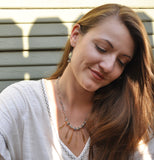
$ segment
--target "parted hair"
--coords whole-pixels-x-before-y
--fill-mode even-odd
[[[97,90],[93,97],[93,106],[92,111],[87,123],[87,129],[91,138],[89,156],[89,160],[127,160],[133,159],[133,155],[139,143],[142,139],[146,143],[148,142],[154,130],[154,102],[154,64],[152,54],[152,50],[148,38],[147,33],[142,22],[138,16],[133,10],[128,7],[118,4],[106,4],[95,8],[86,14],[79,20],[76,23],[80,25],[80,31],[83,36],[92,28],[96,27],[99,23],[103,23],[103,20],[111,16],[116,16],[127,28],[134,41],[135,46],[133,59],[126,66],[121,76],[110,84]],[[64,50],[64,54],[60,62],[56,71],[49,79],[53,79],[57,78],[62,75],[68,63],[67,61],[69,53],[73,50],[73,48],[70,43],[70,40],[68,40]]]

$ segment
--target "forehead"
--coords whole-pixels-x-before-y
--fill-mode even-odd
[[[122,32],[124,30],[117,30],[120,29],[124,28],[128,31],[127,27],[125,26],[118,16],[109,16],[111,17],[107,17],[102,20],[96,24],[93,28],[89,30],[89,32],[93,30],[95,30],[95,33],[97,29],[98,32],[105,31],[110,31],[110,32],[114,31],[118,32]]]
[[[104,39],[108,41],[112,44],[114,48],[119,50],[119,51],[128,53],[133,54],[134,50],[134,41],[127,27],[121,22],[119,18],[115,16],[111,16],[111,17],[106,18],[102,21],[98,23],[95,27],[89,30],[88,35],[89,33],[89,38],[101,40],[102,39]]]

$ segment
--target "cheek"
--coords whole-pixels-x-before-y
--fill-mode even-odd
[[[124,70],[124,69],[119,68],[121,69],[116,69],[116,67],[112,76],[111,74],[113,81],[120,77]]]

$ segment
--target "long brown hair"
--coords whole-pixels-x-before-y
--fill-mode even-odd
[[[135,12],[128,7],[116,4],[106,4],[93,9],[81,18],[77,23],[80,24],[81,33],[84,35],[92,28],[102,22],[106,18],[110,16],[117,16],[122,23],[127,27],[134,41],[135,45],[134,56],[132,60],[125,68],[124,72],[120,77],[110,84],[96,91],[93,98],[93,107],[90,118],[87,123],[87,128],[91,138],[91,143],[90,148],[89,159],[110,160],[125,160],[130,159],[131,156],[135,151],[140,140],[144,140],[145,144],[149,140],[149,136],[154,129],[153,123],[154,123],[153,109],[154,105],[153,103],[154,99],[153,87],[154,85],[154,72],[152,52],[151,48],[146,31],[140,19]],[[70,44],[69,39],[65,48],[64,54],[61,61],[58,66],[57,71],[49,78],[52,79],[57,78],[62,75],[68,63],[67,64],[68,55],[73,49]]]

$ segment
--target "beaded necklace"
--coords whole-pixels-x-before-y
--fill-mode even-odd
[[[61,107],[64,117],[64,124],[58,128],[61,129],[65,126],[68,126],[69,128],[69,129],[66,134],[65,137],[67,140],[69,131],[70,130],[74,131],[72,132],[70,138],[68,140],[68,144],[70,144],[73,136],[73,133],[77,131],[80,131],[82,136],[83,142],[86,143],[86,140],[82,130],[82,127],[83,129],[86,124],[87,120],[86,118],[84,121],[80,126],[76,127],[72,126],[68,119],[66,115],[65,109],[62,101],[61,94],[59,87],[59,77],[56,82],[57,89],[57,93]]]

